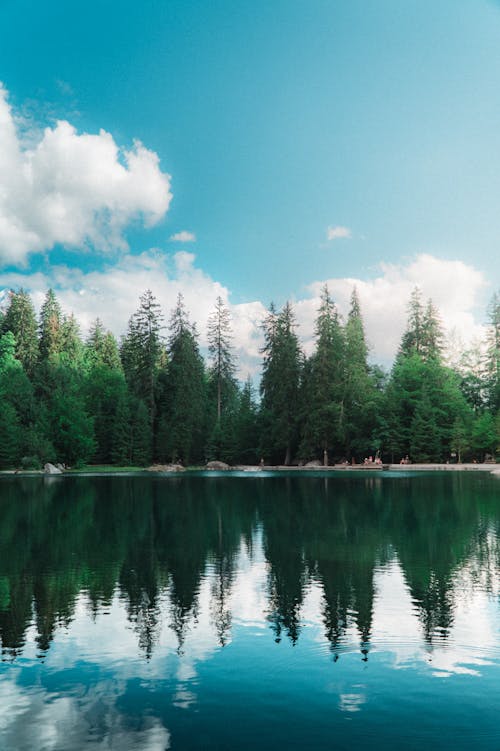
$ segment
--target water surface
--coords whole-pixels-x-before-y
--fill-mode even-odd
[[[16,750],[145,749],[319,749],[499,749],[500,655],[499,563],[500,479],[479,473],[296,475],[263,476],[259,472],[245,477],[209,475],[33,478],[5,477],[0,478],[0,748]]]

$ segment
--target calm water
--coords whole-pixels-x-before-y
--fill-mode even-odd
[[[101,749],[161,751],[165,749],[301,749],[500,749],[500,628],[499,583],[500,479],[481,474],[346,474],[337,478],[257,475],[244,476],[0,478],[0,749],[26,751]]]

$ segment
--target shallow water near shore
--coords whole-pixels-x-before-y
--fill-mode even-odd
[[[354,749],[368,746],[375,749],[500,749],[498,706],[500,698],[500,478],[483,473],[415,473],[409,472],[348,473],[344,475],[249,473],[245,476],[202,473],[171,476],[0,477],[0,749],[139,749]]]

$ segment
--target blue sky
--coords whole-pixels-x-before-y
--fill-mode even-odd
[[[445,306],[445,322],[473,331],[494,288],[500,283],[497,259],[500,219],[500,4],[478,0],[344,0],[300,0],[186,2],[150,0],[142,3],[87,0],[86,4],[4,0],[0,4],[0,74],[13,118],[24,117],[22,134],[30,148],[43,139],[43,127],[55,128],[58,118],[70,122],[76,135],[107,132],[118,147],[131,150],[136,138],[159,157],[158,172],[170,174],[171,202],[150,196],[154,206],[149,213],[139,176],[131,176],[124,211],[121,196],[111,203],[120,219],[118,229],[107,236],[107,249],[82,229],[70,243],[68,234],[40,233],[23,206],[23,222],[40,239],[36,250],[2,255],[0,205],[0,284],[9,285],[22,273],[33,291],[43,278],[63,291],[75,281],[55,277],[54,269],[73,269],[82,288],[91,274],[111,277],[153,247],[165,256],[162,271],[173,281],[188,272],[224,290],[233,305],[281,302],[291,296],[300,305],[315,295],[315,284],[327,279],[364,281],[368,312],[380,311],[380,300],[367,301],[377,279],[390,280],[393,273],[413,284],[413,266],[422,256],[442,263],[424,271],[421,284]],[[464,285],[468,276],[475,280],[466,309],[447,304],[446,290],[454,284],[453,268]],[[195,234],[196,242],[177,243],[168,239],[182,230]],[[328,228],[344,227],[349,236],[328,240]],[[36,195],[54,178],[46,164]],[[436,295],[434,272],[447,282]],[[0,174],[0,188],[11,190],[8,180]],[[302,318],[306,331],[310,315]]]

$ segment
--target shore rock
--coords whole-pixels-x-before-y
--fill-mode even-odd
[[[322,467],[323,465],[323,463],[319,460],[313,460],[308,462],[304,465],[306,468],[311,467]]]
[[[56,466],[50,463],[46,463],[44,466],[44,472],[47,474],[62,474],[62,470],[60,469]]]
[[[211,461],[206,464],[206,469],[211,470],[218,470],[220,471],[225,470],[229,470],[231,466],[224,462],[215,460]]]
[[[177,472],[184,471],[185,468],[179,464],[174,464],[158,464],[152,465],[146,469],[147,471],[154,472]]]

